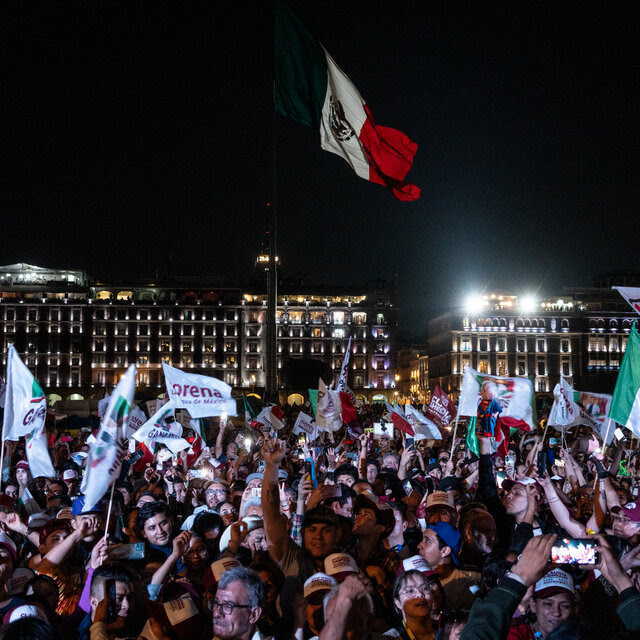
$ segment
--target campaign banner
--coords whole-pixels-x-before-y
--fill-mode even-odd
[[[531,402],[533,395],[533,387],[529,378],[492,376],[480,373],[468,367],[464,373],[458,407],[459,416],[477,416],[478,408],[481,401],[491,401],[499,406],[499,414],[501,422],[506,426],[532,430],[534,428]]]
[[[81,488],[86,497],[84,511],[89,511],[94,507],[107,491],[111,482],[118,479],[126,447],[126,442],[124,436],[124,430],[129,421],[129,416],[132,410],[135,390],[135,382],[137,370],[135,365],[130,365],[127,371],[118,383],[109,399],[109,403],[95,440],[90,449],[86,464],[86,469]]]
[[[447,426],[455,419],[457,412],[455,404],[441,388],[439,385],[435,385],[429,404],[425,410],[426,417],[443,427]]]
[[[574,399],[574,390],[564,378],[561,378],[561,382],[554,387],[554,401],[549,414],[548,422],[549,426],[553,426],[563,428],[571,427],[580,424],[579,419],[581,410]]]
[[[163,362],[163,369],[167,392],[175,407],[186,409],[193,418],[200,418],[225,414],[233,416],[237,415],[236,401],[231,396],[232,388],[221,380],[211,377],[198,374],[191,374],[170,366]]]
[[[580,424],[586,425],[591,427],[602,440],[606,439],[608,445],[613,437],[615,425],[610,426],[608,417],[612,398],[613,395],[590,392],[573,390],[573,399],[581,407],[580,418]]]
[[[316,409],[316,421],[318,428],[331,432],[339,430],[342,426],[341,409],[341,404],[339,392],[328,389],[324,381],[320,378],[318,390],[318,397]]]
[[[308,415],[301,411],[298,416],[293,429],[293,433],[298,434],[306,434],[309,441],[314,441],[317,437],[318,428],[313,417]]]
[[[423,435],[430,439],[442,440],[442,435],[435,423],[430,420],[411,405],[407,404],[405,407],[405,417],[412,425],[415,432]]]
[[[167,422],[167,418],[173,415],[175,410],[173,402],[170,401],[163,406],[146,422],[134,433],[133,437],[140,442],[152,442],[165,445],[173,454],[191,447],[188,441],[182,438],[183,428],[181,424],[177,422]]]

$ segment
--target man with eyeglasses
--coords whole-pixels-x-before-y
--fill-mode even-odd
[[[265,596],[265,588],[258,574],[252,570],[242,567],[236,567],[225,572],[218,583],[216,595],[212,605],[214,640],[269,640],[256,627],[262,612],[262,607]]]
[[[229,493],[229,489],[226,482],[219,480],[213,480],[206,483],[203,488],[203,493],[206,504],[196,507],[191,515],[186,518],[181,528],[183,530],[192,530],[194,522],[197,515],[204,512],[218,513],[219,506],[228,501]]]

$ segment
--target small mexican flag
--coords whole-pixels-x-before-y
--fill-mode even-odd
[[[377,125],[369,108],[356,88],[320,43],[316,41],[283,0],[277,0],[276,5],[275,48],[275,110],[303,124],[320,130],[322,149],[341,156],[359,176],[369,181],[386,186],[398,200],[411,201],[420,198],[420,188],[403,181],[412,165],[418,145],[401,131]]]
[[[619,372],[610,407],[609,417],[640,437],[640,338],[634,321],[629,337],[625,353]]]

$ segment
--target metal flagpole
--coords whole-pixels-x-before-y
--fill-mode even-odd
[[[115,480],[111,484],[111,490],[108,508],[107,515],[105,523],[105,530],[104,537],[105,543],[107,538],[109,529],[109,524],[112,507],[113,500],[115,487]]]
[[[452,461],[453,457],[453,454],[455,446],[455,441],[457,433],[459,418],[459,411],[456,416],[456,419],[454,428],[454,432],[452,441],[452,445],[450,454],[450,458]]]

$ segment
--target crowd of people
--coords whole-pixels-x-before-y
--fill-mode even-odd
[[[173,454],[164,446],[152,446],[127,454],[114,487],[96,505],[87,505],[80,489],[89,446],[86,433],[55,432],[49,442],[57,477],[31,477],[24,441],[7,443],[0,506],[0,638],[7,640],[140,638],[146,640],[200,639],[361,640],[395,636],[407,640],[531,639],[640,638],[640,502],[638,498],[640,459],[630,437],[605,448],[585,427],[560,435],[551,429],[514,433],[503,458],[482,429],[477,429],[478,455],[466,448],[462,422],[456,430],[444,428],[441,442],[418,435],[373,433],[374,411],[365,405],[359,409],[362,434],[344,428],[311,441],[293,431],[296,411],[286,410],[283,428],[275,435],[212,417],[200,449]]]

